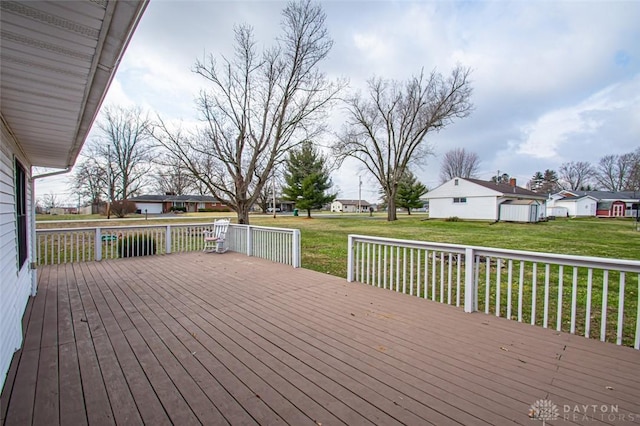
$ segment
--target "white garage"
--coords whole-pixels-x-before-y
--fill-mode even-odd
[[[144,214],[146,209],[146,213],[151,214],[161,214],[162,212],[162,203],[154,203],[136,202],[136,209],[141,211],[140,212]]]

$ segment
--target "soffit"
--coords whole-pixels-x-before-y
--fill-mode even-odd
[[[148,1],[97,0],[69,1],[4,1],[0,2],[1,43],[0,48],[0,114],[32,165],[45,167],[62,168],[72,166],[80,151],[116,70],[120,59],[146,6]]]

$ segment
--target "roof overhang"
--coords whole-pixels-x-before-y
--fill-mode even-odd
[[[0,85],[1,95],[0,116],[32,166],[67,168],[73,166],[87,137],[128,43],[149,1],[109,0],[75,1],[4,1],[0,2],[1,45],[0,50]]]

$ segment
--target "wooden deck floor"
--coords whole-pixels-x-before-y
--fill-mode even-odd
[[[622,424],[623,418],[640,422],[640,352],[477,313],[467,314],[456,308],[358,284],[312,271],[287,267],[233,253],[221,255],[194,253],[44,267],[39,270],[39,293],[29,304],[24,321],[26,333],[23,349],[16,354],[1,397],[1,422],[9,425],[44,424],[261,424],[321,425],[343,424],[416,425],[543,424],[527,418],[530,405],[546,398],[557,405],[561,419],[550,424],[582,423],[588,415],[589,424]]]

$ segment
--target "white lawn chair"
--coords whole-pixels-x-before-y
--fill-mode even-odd
[[[228,249],[225,245],[226,235],[230,221],[229,219],[221,219],[214,221],[213,230],[209,231],[203,231],[204,241],[204,245],[203,252],[225,253]]]

